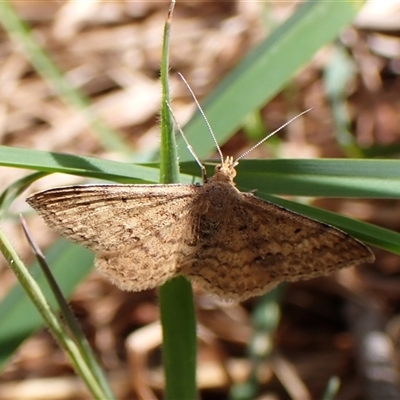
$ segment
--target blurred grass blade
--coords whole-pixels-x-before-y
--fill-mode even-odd
[[[335,132],[337,141],[348,157],[361,157],[362,153],[357,144],[355,137],[350,131],[351,125],[351,120],[347,108],[347,93],[349,86],[356,75],[356,69],[355,64],[343,46],[336,45],[329,63],[325,68],[324,73],[323,81],[327,98],[330,104],[335,125]]]
[[[30,185],[37,180],[47,175],[46,173],[40,172],[35,173],[31,174],[20,179],[15,181],[11,184],[1,193],[0,198],[0,217],[6,211],[14,200]]]
[[[340,387],[340,383],[341,383],[339,378],[335,376],[334,376],[329,379],[328,384],[322,398],[322,400],[334,400],[338,394]]]
[[[366,158],[371,157],[369,158],[376,157],[394,157],[398,158],[398,157],[400,153],[400,143],[391,143],[393,144],[389,144],[381,145],[377,144],[370,147],[366,148],[363,149],[363,153]]]
[[[202,104],[205,113],[221,146],[231,134],[240,127],[248,114],[260,108],[265,104],[285,86],[299,69],[305,65],[320,48],[334,39],[345,26],[349,24],[365,2],[343,1],[309,1],[302,4],[293,15],[263,42],[250,52],[246,58],[223,80],[213,92]],[[214,144],[208,136],[204,122],[197,112],[184,129],[186,136],[200,158],[206,158],[214,149]],[[180,161],[190,160],[191,156],[185,147],[182,140],[178,139]]]
[[[280,303],[282,300],[285,285],[279,285],[279,286],[264,294],[257,302],[252,314],[252,323],[253,333],[250,341],[248,345],[248,355],[251,369],[245,382],[236,384],[231,388],[229,400],[251,400],[257,398],[261,384],[259,377],[261,376],[260,369],[267,363],[273,349],[274,340],[274,336],[280,321],[281,314],[280,311]]]
[[[36,41],[27,24],[22,21],[17,14],[8,0],[4,0],[0,2],[0,22],[4,28],[12,38],[16,44],[20,46],[38,73],[48,82],[50,86],[56,90],[60,97],[69,105],[81,113],[92,127],[105,148],[121,152],[125,154],[132,151],[128,145],[119,137],[117,133],[110,128],[98,117],[90,106],[90,100],[85,95],[73,87],[67,80]]]

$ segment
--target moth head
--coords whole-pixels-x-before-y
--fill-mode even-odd
[[[224,162],[216,165],[215,170],[214,180],[232,182],[235,176],[236,176],[236,172],[235,168],[238,164],[237,162],[233,160],[233,157],[227,157]]]

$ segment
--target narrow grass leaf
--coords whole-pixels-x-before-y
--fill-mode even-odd
[[[337,37],[342,29],[351,22],[364,2],[309,1],[302,4],[293,15],[266,39],[249,53],[247,57],[224,79],[204,102],[202,106],[215,133],[220,146],[240,127],[248,114],[260,108],[288,84],[298,70],[306,64],[319,49]],[[204,122],[197,112],[186,126],[184,130],[189,141],[200,158],[206,157],[215,150],[211,138],[206,137],[206,130]],[[180,161],[190,160],[191,156],[183,144],[183,140],[178,139]]]

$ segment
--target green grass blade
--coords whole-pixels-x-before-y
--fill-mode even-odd
[[[348,88],[355,77],[356,73],[356,68],[355,63],[351,58],[344,46],[336,45],[329,63],[324,70],[324,77],[323,81],[326,94],[332,113],[335,129],[335,134],[337,142],[348,157],[352,157],[357,158],[362,156],[362,150],[357,146],[356,138],[351,131],[351,119],[346,105]]]
[[[258,189],[266,190],[270,193],[278,194],[304,196],[338,197],[375,198],[400,198],[400,161],[372,160],[348,160],[316,159],[314,160],[271,160],[267,162],[261,161],[248,161],[243,167],[243,171],[238,167],[238,184],[245,189],[250,190]]]
[[[5,211],[6,212],[13,201],[31,184],[37,180],[47,175],[46,173],[39,172],[35,172],[16,181],[11,184],[1,193],[0,198],[0,219]]]
[[[241,160],[238,169],[237,184],[243,190],[258,190],[265,189],[270,193],[286,195],[305,196],[382,198],[400,198],[400,160],[370,160],[328,159],[288,160]],[[155,167],[135,165],[89,157],[85,157],[0,146],[0,165],[19,168],[38,170],[44,172],[58,172],[124,183],[159,182],[159,173]],[[200,176],[200,169],[195,162],[181,163],[181,170],[186,174],[180,174],[180,182],[185,183],[192,183],[192,176]],[[213,167],[208,166],[208,176],[212,175]]]
[[[271,356],[273,350],[274,336],[279,324],[281,315],[280,306],[284,292],[285,285],[280,285],[265,294],[258,300],[252,313],[252,323],[253,331],[251,339],[248,344],[247,351],[250,363],[250,371],[245,382],[235,384],[231,389],[229,399],[232,400],[251,400],[257,398],[261,386],[260,377],[260,371]]]
[[[26,237],[49,286],[52,293],[57,302],[57,306],[60,310],[60,314],[65,326],[68,328],[68,336],[76,345],[81,359],[86,365],[107,399],[114,400],[115,398],[107,379],[95,356],[91,347],[83,332],[66,299],[64,296],[60,287],[52,274],[50,267],[45,257],[32,236],[27,226],[26,222],[23,218],[21,221],[24,231]]]
[[[262,191],[257,191],[257,196],[288,209],[298,213],[339,228],[362,241],[395,254],[400,254],[400,235],[399,233],[364,222],[360,221],[332,212],[276,197]]]
[[[325,391],[323,395],[322,400],[333,400],[338,397],[337,396],[340,389],[341,382],[339,378],[336,376],[332,376],[329,380]]]
[[[36,70],[58,93],[61,99],[84,115],[86,119],[97,134],[102,144],[107,148],[125,153],[131,150],[125,142],[95,114],[90,105],[89,99],[71,85],[62,73],[49,58],[45,52],[35,40],[27,24],[22,21],[14,10],[9,1],[5,0],[0,1],[0,22],[5,29],[12,38],[22,49]]]
[[[176,277],[159,288],[161,318],[163,333],[163,361],[166,381],[165,396],[164,398],[168,400],[183,399],[197,399],[196,376],[196,355],[197,351],[196,322],[192,286],[184,277]]]
[[[164,27],[161,68],[160,77],[162,89],[161,116],[161,141],[160,164],[160,183],[179,183],[179,167],[173,122],[168,105],[171,104],[169,84],[169,38],[171,25],[170,25],[175,2],[172,2],[170,8],[167,20]]]
[[[337,227],[370,244],[396,254],[400,254],[400,234],[374,225],[359,221],[328,211],[272,196],[271,193],[276,193],[299,196],[361,197],[380,198],[400,198],[400,162],[395,160],[347,160],[318,159],[314,160],[242,160],[238,168],[239,173],[236,179],[239,189],[243,191],[255,190],[257,196],[291,210]],[[198,173],[195,163],[183,163],[180,168],[187,173]]]
[[[347,197],[382,198],[400,198],[400,161],[396,160],[305,159],[285,160],[241,160],[238,169],[237,183],[244,190],[267,189],[269,193],[302,196]],[[129,164],[90,157],[86,157],[24,149],[0,146],[0,165],[19,168],[38,170],[44,172],[58,172],[124,183],[159,182],[159,171],[154,167]],[[195,162],[181,163],[181,170],[187,174],[180,174],[180,182],[190,184],[193,180],[192,175],[200,177],[200,169]],[[207,167],[209,177],[213,172],[213,167]]]
[[[313,159],[279,159],[277,160],[241,160],[237,169],[238,173],[235,180],[242,191],[262,190],[270,194],[291,195],[296,196],[358,198],[400,198],[400,161],[395,160]],[[181,170],[186,173],[199,175],[199,170],[194,162],[181,163]],[[206,172],[211,173],[213,167],[208,167]]]
[[[4,367],[5,363],[23,341],[29,337],[36,331],[43,326],[43,321],[31,302],[20,285],[16,285],[0,302],[0,319],[1,323],[0,336],[0,369]],[[78,283],[92,270],[93,262],[93,255],[83,247],[72,244],[61,239],[53,245],[46,253],[46,259],[52,267],[52,271],[66,298],[70,297]],[[51,293],[47,285],[44,277],[36,262],[29,269],[40,287],[43,291],[46,298],[50,299],[50,303],[53,308],[57,309],[55,302],[51,298]]]
[[[204,102],[202,106],[220,144],[224,143],[230,135],[242,125],[245,117],[265,104],[289,82],[297,71],[307,63],[320,48],[334,39],[346,25],[350,23],[365,1],[343,1],[310,1],[301,5],[292,17],[290,18],[249,54],[220,84]],[[215,148],[211,138],[206,136],[207,132],[201,116],[197,113],[186,126],[184,130],[189,141],[200,158],[207,157]],[[190,160],[191,156],[184,145],[183,140],[178,139],[180,161]]]
[[[346,197],[367,198],[400,198],[400,162],[396,160],[376,160],[316,159],[314,160],[242,160],[238,168],[237,182],[240,189],[244,191],[256,190],[258,195],[275,193],[287,195],[302,196]],[[3,160],[0,164],[31,168],[47,171],[51,170],[56,171],[58,165],[65,165],[60,171],[121,182],[144,181],[157,181],[158,170],[154,168],[131,165],[92,158],[39,152],[30,150],[0,147],[0,156]],[[398,253],[399,236],[395,233],[372,225],[364,225],[353,235],[369,243],[392,252]],[[196,162],[182,163],[180,169],[189,174],[200,175],[200,171]],[[326,220],[326,215],[314,216],[305,211],[305,214],[340,227],[352,234],[350,227],[343,227],[337,219],[331,220]],[[185,183],[189,183],[193,180],[190,175],[181,175]],[[293,209],[306,206],[293,204],[287,208]],[[32,163],[29,159],[30,155],[36,160]],[[282,199],[277,198],[275,202],[279,204]],[[4,158],[1,154],[4,150]],[[59,162],[61,156],[63,162]]]
[[[48,301],[49,297],[45,295],[26,267],[18,256],[5,235],[0,230],[0,249],[24,290],[28,296],[35,308],[40,314],[47,326],[58,343],[67,353],[72,364],[81,377],[85,382],[87,387],[95,399],[105,399],[105,395],[82,356],[75,342],[70,339],[68,333],[54,309]]]
[[[154,168],[113,161],[92,157],[84,157],[67,154],[41,151],[3,146],[0,146],[0,165],[3,166],[28,169],[50,173],[63,173],[100,179],[110,180],[122,183],[132,183],[157,182],[159,174],[158,170]]]
[[[196,374],[196,354],[197,350],[196,331],[196,324],[193,295],[191,284],[183,276],[171,280],[160,287],[159,292],[160,311],[163,334],[163,360],[166,386],[164,398],[168,400],[185,399],[197,399]],[[161,143],[160,166],[160,182],[165,184],[179,182],[179,168],[174,131],[170,113],[166,103],[170,104],[168,75],[169,67],[169,40],[170,26],[173,9],[175,3],[171,3],[168,18],[165,24],[163,39],[163,49],[161,69],[162,98],[161,111]]]

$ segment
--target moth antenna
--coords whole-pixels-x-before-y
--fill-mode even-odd
[[[177,120],[169,103],[166,100],[166,104],[169,110],[175,124],[182,137],[186,144],[187,148],[194,158],[195,160],[201,168],[203,184],[207,181],[206,170],[204,166],[200,160],[195,153],[194,150],[188,141],[180,125]]]
[[[309,108],[292,118],[284,124],[274,131],[268,135],[245,152],[235,160],[234,165],[238,163],[238,161],[244,157],[271,137],[280,131],[292,122],[306,113],[312,110],[314,108]]]
[[[181,73],[178,72],[179,77],[183,80],[196,104],[196,105],[204,120],[210,133],[218,152],[221,160],[221,164],[225,163],[224,162],[223,155],[221,150],[218,144],[217,140],[209,122],[208,122],[207,118],[198,101],[193,91],[188,83]]]

